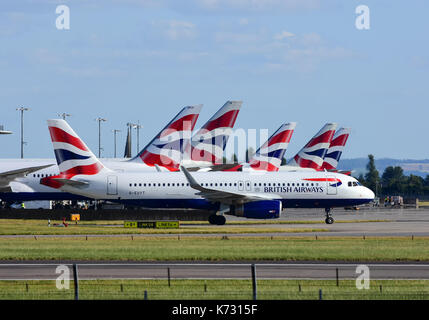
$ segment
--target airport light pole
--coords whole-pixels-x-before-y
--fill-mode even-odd
[[[100,118],[97,118],[96,121],[98,121],[98,152],[98,158],[101,158],[101,127],[101,122],[103,122],[107,121],[107,119],[98,117]]]
[[[121,130],[115,129],[112,130],[112,131],[114,134],[114,158],[116,158],[116,134],[119,132],[121,132]]]
[[[137,124],[131,124],[134,126],[132,127],[136,129],[137,137],[137,155],[140,151],[139,144],[139,131],[141,127],[142,129],[142,127],[139,122],[139,120]]]
[[[24,156],[23,152],[23,148],[25,143],[23,139],[24,129],[23,123],[24,111],[26,111],[30,110],[29,108],[25,107],[18,107],[20,108],[16,108],[16,110],[21,112],[21,160]]]

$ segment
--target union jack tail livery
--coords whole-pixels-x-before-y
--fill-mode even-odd
[[[351,132],[351,128],[341,128],[336,131],[334,136],[330,144],[330,146],[325,156],[323,166],[322,164],[322,169],[331,170],[336,170],[341,156],[348,138]]]
[[[55,188],[61,187],[64,181],[69,180],[77,175],[95,175],[104,170],[108,170],[96,157],[65,120],[59,119],[54,119],[47,121],[57,163],[59,168],[60,174],[56,176],[48,177],[41,179],[42,184]]]
[[[305,168],[309,168],[317,170],[321,170],[324,160],[323,160],[328,150],[336,129],[337,125],[336,123],[327,123],[289,162],[288,165],[298,167]]]
[[[250,168],[255,170],[274,171],[278,171],[280,167],[281,163],[290,141],[294,130],[296,126],[295,122],[283,124],[268,140],[264,145],[257,150],[255,154],[249,162]]]
[[[182,161],[186,146],[190,144],[191,135],[202,107],[202,105],[184,107],[176,116],[140,153],[129,161],[140,162],[152,167],[156,165],[164,167],[171,171],[177,171],[181,162]]]
[[[222,163],[223,153],[241,107],[243,101],[227,101],[206,124],[193,135],[191,143],[191,147],[188,151],[191,155],[191,160],[196,161],[203,161],[212,164],[218,164]]]

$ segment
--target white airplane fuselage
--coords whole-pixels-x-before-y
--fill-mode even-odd
[[[355,178],[338,173],[316,172],[266,172],[260,173],[238,172],[193,172],[192,176],[201,187],[216,191],[241,195],[250,198],[265,200],[280,200],[283,208],[299,207],[304,208],[329,208],[359,205],[370,202],[374,199],[374,193],[369,189],[361,185]],[[203,196],[199,195],[199,191],[192,188],[182,172],[172,172],[168,173],[160,172],[123,173],[111,171],[105,171],[93,176],[84,175],[72,177],[72,180],[83,182],[87,184],[77,187],[66,184],[60,188],[64,191],[90,198],[106,200],[147,207],[158,208],[189,208],[213,210],[218,210],[221,202],[209,201]],[[229,205],[239,204],[243,202],[239,197]]]

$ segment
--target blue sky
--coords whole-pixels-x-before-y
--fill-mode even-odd
[[[323,0],[142,0],[106,1],[5,0],[0,3],[0,123],[15,134],[0,137],[1,158],[14,158],[20,155],[20,118],[16,107],[27,106],[32,109],[25,113],[25,157],[38,158],[54,157],[45,120],[64,112],[72,114],[68,121],[96,154],[98,143],[97,116],[109,119],[102,126],[103,156],[113,156],[113,129],[122,129],[118,138],[118,149],[123,152],[127,122],[139,120],[143,127],[140,136],[140,146],[144,146],[184,105],[204,104],[197,126],[201,125],[228,99],[244,101],[235,127],[246,129],[268,129],[270,134],[285,122],[296,121],[297,125],[286,155],[291,158],[326,121],[353,128],[343,158],[364,157],[371,153],[378,158],[384,157],[421,159],[429,157],[426,134],[427,130],[429,87],[429,44],[427,40],[429,2],[421,0],[412,1],[370,0],[365,1]],[[362,3],[370,8],[370,30],[358,30],[355,26],[355,8]],[[60,3],[70,7],[70,30],[57,30],[55,9]]]

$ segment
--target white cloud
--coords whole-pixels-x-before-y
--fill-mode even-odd
[[[275,35],[274,38],[276,40],[282,41],[281,40],[295,36],[293,33],[287,31],[283,31],[280,33]]]
[[[172,20],[167,22],[167,28],[165,31],[166,36],[171,40],[188,39],[192,39],[196,37],[197,33],[195,25],[189,22],[185,21]]]

